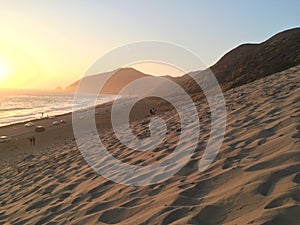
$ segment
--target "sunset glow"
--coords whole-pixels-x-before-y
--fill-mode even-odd
[[[9,74],[8,75],[9,71],[8,66],[2,61],[0,61],[0,82],[2,82],[7,78]]]
[[[45,77],[38,77],[39,69],[39,64],[34,60],[30,54],[29,54],[16,44],[10,42],[2,39],[0,45],[0,88],[30,88],[28,89],[35,88],[40,83],[44,82]]]
[[[139,62],[141,63],[137,63],[130,65],[129,66],[134,68],[142,72],[147,74],[163,76],[166,75],[176,76],[180,76],[186,73],[186,72],[181,70],[178,68],[174,66],[158,62]]]
[[[195,65],[192,71],[203,69],[216,63],[225,52],[247,41],[260,42],[281,30],[297,26],[299,19],[296,4],[287,4],[283,1],[274,3],[271,10],[267,13],[261,9],[265,6],[269,7],[268,3],[263,4],[259,1],[242,3],[238,6],[234,1],[224,5],[217,3],[196,1],[190,4],[178,1],[164,1],[154,1],[147,4],[141,1],[127,3],[116,1],[104,3],[100,1],[92,1],[89,5],[82,1],[75,4],[58,1],[37,1],[29,0],[23,3],[16,1],[0,1],[0,25],[1,29],[0,42],[0,88],[54,89],[58,86],[65,87],[81,78],[95,61],[113,49],[135,41],[156,40],[177,44],[191,50],[199,56],[205,67]],[[169,66],[146,64],[141,64],[132,66],[146,74],[181,76],[183,72]],[[101,73],[113,70],[118,68],[103,69],[95,70],[93,74]],[[286,14],[279,18],[284,7]],[[238,12],[239,21],[233,17]],[[252,18],[252,11],[256,11],[256,16]],[[9,64],[2,62],[2,56]],[[257,27],[257,24],[264,24],[266,25]],[[245,13],[242,9],[249,9]],[[277,22],[269,18],[276,18]],[[214,13],[209,13],[211,8]],[[238,22],[243,20],[242,25]],[[94,15],[93,19],[90,15]]]

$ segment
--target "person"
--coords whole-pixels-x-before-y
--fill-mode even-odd
[[[28,138],[30,142],[31,146],[33,143],[32,137],[31,136],[30,138]]]
[[[151,108],[153,109],[150,109],[150,115],[155,115],[155,114],[157,110],[155,108]]]
[[[36,140],[34,136],[32,136],[32,145],[35,146],[35,142]]]
[[[44,112],[42,112],[42,117],[43,119]]]
[[[34,146],[35,146],[36,142],[36,140],[34,136],[33,136],[29,138],[28,138],[30,142],[31,145]]]

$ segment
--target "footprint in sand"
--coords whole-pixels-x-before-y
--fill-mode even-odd
[[[273,191],[276,185],[281,179],[299,171],[300,169],[300,164],[296,164],[288,167],[284,169],[273,172],[266,180],[266,181],[260,184],[257,189],[258,193],[264,196],[268,196],[268,195],[272,194]]]
[[[189,211],[189,209],[187,208],[179,208],[181,209],[176,209],[173,211],[167,214],[163,220],[161,224],[163,225],[167,225],[172,223],[178,220],[183,218],[188,215]]]
[[[224,208],[220,206],[216,205],[207,205],[195,216],[189,220],[189,223],[192,224],[196,224],[215,225],[219,225],[223,224],[223,223],[227,217],[227,214]]]
[[[270,209],[280,207],[287,203],[291,201],[295,201],[296,202],[300,201],[300,189],[296,187],[296,188],[290,190],[286,193],[274,199],[270,202],[263,208],[268,209]]]
[[[296,128],[297,132],[296,130],[296,134],[295,132],[292,136],[294,138],[300,138],[300,126],[299,124]]]
[[[281,209],[279,209],[277,210],[275,216],[271,217],[270,215],[266,215],[267,218],[272,218],[267,221],[261,224],[262,225],[299,225],[300,217],[300,213],[299,215],[300,210],[300,206],[298,205],[294,205],[292,206],[285,207]]]
[[[143,198],[137,198],[139,197],[135,198],[134,199],[127,202],[120,206],[122,207],[129,208],[140,204],[143,200]]]
[[[212,189],[212,188],[209,184],[210,182],[206,180],[205,181],[201,181],[197,183],[194,187],[189,188],[181,192],[180,195],[187,197],[196,198],[200,198],[206,196]]]
[[[29,207],[25,209],[26,212],[33,211],[31,210],[39,209],[49,204],[53,199],[49,198],[47,199],[43,199],[35,202],[30,205],[29,206]]]
[[[109,224],[117,224],[123,221],[124,221],[135,214],[138,210],[139,209],[127,208],[123,208],[119,207],[119,208],[110,209],[102,213],[102,214],[98,219],[99,222],[101,222]]]
[[[300,172],[298,173],[297,173],[293,180],[293,182],[298,183],[296,184],[300,184]]]
[[[170,206],[195,206],[200,204],[200,200],[197,198],[188,197],[179,195],[175,200],[175,201],[172,202]]]
[[[112,202],[99,202],[101,203],[97,203],[92,206],[89,208],[87,210],[85,214],[86,215],[88,215],[100,212],[100,211],[107,210],[112,204]]]

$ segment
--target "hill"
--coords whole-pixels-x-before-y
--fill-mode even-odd
[[[221,84],[227,84],[229,88],[236,87],[274,73],[285,70],[289,68],[300,64],[300,28],[295,28],[281,32],[275,35],[266,41],[259,44],[243,44],[224,55],[216,64],[211,67],[211,69]]]
[[[262,43],[256,44],[243,44],[228,52],[215,64],[209,68],[213,72],[224,91],[253,81],[300,64],[300,28],[294,28],[278,33]],[[132,68],[122,68],[115,71],[104,73],[83,78],[89,88],[85,91],[97,90],[99,82],[103,82],[110,74],[115,73],[106,83],[102,91],[103,94],[117,94],[124,86],[133,81],[140,78],[150,76]],[[201,92],[197,84],[189,75],[193,75],[194,79],[201,78],[201,74],[208,71],[197,71],[178,77],[163,76],[174,81],[184,88],[189,94],[197,94]],[[77,81],[65,88],[65,92],[74,92],[79,82]]]
[[[150,76],[132,68],[121,68],[114,71],[99,74],[85,77],[82,80],[83,81],[85,85],[86,89],[84,89],[84,92],[91,93],[95,93],[99,88],[99,84],[101,81],[101,83],[105,82],[105,84],[102,89],[101,93],[104,94],[115,94],[119,93],[122,88],[133,81],[144,77]],[[75,92],[78,85],[81,80],[80,80],[78,80],[65,88],[64,92]],[[109,79],[107,77],[111,76]],[[105,80],[108,79],[107,81]]]

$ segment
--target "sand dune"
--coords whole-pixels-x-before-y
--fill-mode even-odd
[[[69,132],[70,122],[63,128],[54,128],[43,134],[54,139],[59,135],[58,142],[48,140],[47,144],[37,143],[37,152],[22,141],[22,136],[10,143],[0,144],[0,149],[24,149],[23,157],[17,162],[13,160],[1,161],[3,167],[0,173],[1,194],[0,199],[0,223],[7,224],[203,224],[208,225],[229,224],[298,225],[300,220],[300,107],[300,66],[298,66],[225,92],[228,119],[225,138],[220,152],[210,167],[204,172],[198,172],[198,163],[202,156],[209,134],[209,108],[204,101],[197,101],[198,112],[201,119],[201,134],[196,151],[187,165],[169,179],[161,183],[148,186],[138,187],[116,184],[100,176],[90,168],[81,155]],[[133,165],[147,165],[156,163],[172,152],[176,146],[178,139],[179,120],[173,111],[160,111],[159,115],[167,121],[169,133],[164,144],[150,152],[138,152],[127,149],[118,142],[110,130],[101,130],[100,135],[111,153],[119,159]],[[137,121],[132,125],[141,138],[149,135],[143,121]],[[146,175],[144,179],[156,179]],[[41,135],[37,140],[43,140]]]

